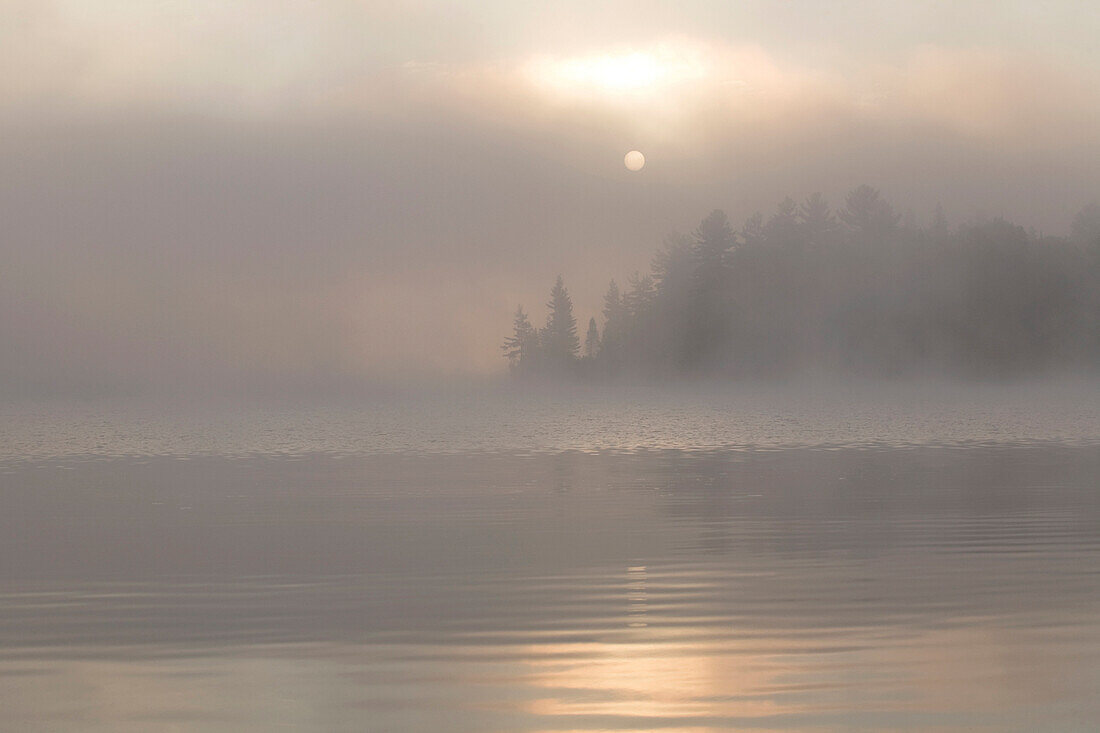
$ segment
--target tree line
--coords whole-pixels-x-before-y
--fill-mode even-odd
[[[1000,218],[948,227],[940,208],[927,227],[906,221],[876,189],[863,185],[849,192],[842,209],[834,212],[819,193],[798,204],[788,196],[767,219],[757,212],[736,231],[722,211],[715,210],[689,235],[668,237],[653,258],[650,274],[633,274],[622,289],[612,280],[604,297],[601,324],[590,318],[582,344],[569,292],[560,275],[551,290],[545,327],[536,328],[521,305],[502,350],[516,376],[580,374],[596,376],[689,374],[736,377],[782,377],[808,368],[886,377],[920,372],[978,376],[1027,375],[1053,369],[1100,368],[1100,207],[1092,205],[1075,216],[1070,237],[1042,236]]]

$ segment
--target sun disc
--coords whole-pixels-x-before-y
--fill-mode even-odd
[[[624,163],[627,169],[631,171],[638,171],[642,169],[645,164],[645,157],[640,151],[632,150],[624,156]]]

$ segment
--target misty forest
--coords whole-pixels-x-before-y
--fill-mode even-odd
[[[513,331],[502,347],[515,377],[580,375],[592,377],[696,375],[755,378],[792,375],[809,369],[881,377],[923,374],[969,377],[1031,376],[1042,372],[1093,369],[1100,365],[1100,206],[1093,204],[1076,215],[1069,238],[1046,236],[998,218],[949,227],[939,207],[929,225],[921,227],[899,213],[877,190],[865,184],[851,191],[836,213],[819,193],[798,204],[788,196],[768,218],[757,213],[736,230],[720,209],[706,216],[690,236],[670,235],[652,259],[651,274],[631,274],[623,288],[613,279],[605,294],[601,320],[590,318],[581,336],[567,287],[560,275],[550,292],[545,326],[538,328],[522,305],[516,310]]]

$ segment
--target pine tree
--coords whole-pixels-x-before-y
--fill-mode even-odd
[[[602,311],[605,320],[604,325],[603,336],[600,347],[600,356],[606,367],[612,371],[616,370],[619,364],[626,331],[626,311],[620,291],[615,281],[611,280],[604,298],[604,305]]]
[[[604,297],[604,305],[602,310],[605,320],[605,333],[609,324],[618,324],[621,320],[624,314],[624,308],[620,291],[615,281],[611,280],[607,291]]]
[[[762,244],[765,238],[763,218],[761,212],[755,212],[752,216],[747,219],[744,224],[741,231],[741,237],[744,242],[745,246],[751,248]]]
[[[658,290],[663,291],[671,287],[674,288],[686,279],[690,279],[690,275],[692,271],[692,253],[693,241],[690,237],[683,235],[669,235],[654,255],[651,265],[654,280]]]
[[[590,319],[585,340],[584,351],[585,357],[590,360],[594,358],[598,352],[600,347],[600,342],[597,324],[594,317]]]
[[[513,374],[520,375],[529,373],[533,371],[537,363],[539,344],[538,333],[529,320],[522,306],[518,306],[514,318],[513,335],[507,338],[502,347],[505,356],[509,361],[509,367]]]
[[[776,213],[771,216],[763,229],[770,246],[777,247],[793,247],[800,243],[801,228],[798,219],[798,207],[794,200],[788,196],[778,205]]]
[[[872,239],[884,237],[895,231],[901,217],[886,200],[882,198],[876,189],[864,184],[851,191],[847,196],[845,209],[839,213],[840,219],[858,235],[866,239]]]
[[[563,278],[559,275],[551,291],[550,301],[546,304],[549,310],[546,326],[543,331],[542,340],[543,350],[548,362],[556,368],[565,368],[576,360],[580,345],[572,302],[568,292],[563,283]]]
[[[798,219],[806,241],[812,245],[822,245],[829,236],[836,230],[837,222],[835,217],[821,193],[814,193],[799,207]]]
[[[695,241],[694,251],[699,269],[712,275],[726,267],[729,253],[736,242],[734,233],[724,212],[720,210],[714,210],[700,224],[698,228],[694,233]]]
[[[630,289],[622,298],[625,311],[634,321],[642,317],[652,308],[656,298],[656,288],[654,280],[651,275],[640,276],[636,271],[629,279]]]

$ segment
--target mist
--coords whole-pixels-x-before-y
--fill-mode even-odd
[[[1077,1],[668,0],[0,0],[0,697],[0,730],[314,731],[901,730],[1100,730],[1100,388],[1100,5]]]
[[[581,323],[599,314],[607,281],[645,270],[666,238],[690,232],[709,211],[722,208],[736,224],[792,195],[799,202],[817,191],[836,205],[860,183],[877,188],[910,222],[929,227],[938,204],[952,227],[1000,216],[1041,236],[1068,236],[1072,218],[1100,193],[1100,77],[1095,63],[1083,62],[1082,19],[1067,10],[1045,18],[1047,36],[1022,32],[1033,20],[1020,8],[990,19],[964,7],[949,24],[924,15],[882,18],[881,34],[858,33],[863,4],[848,4],[829,17],[827,40],[798,13],[764,14],[750,4],[713,26],[715,8],[703,2],[674,17],[657,6],[634,9],[617,37],[580,29],[578,7],[550,16],[491,5],[480,19],[452,4],[398,11],[383,3],[182,8],[169,3],[138,11],[104,1],[94,13],[69,3],[4,3],[11,17],[0,80],[0,335],[0,384],[6,392],[157,389],[179,384],[328,383],[504,374],[500,350],[517,303],[541,304],[554,274],[565,276]],[[647,166],[636,175],[622,168],[624,152],[643,149]],[[470,31],[442,39],[448,22]]]

